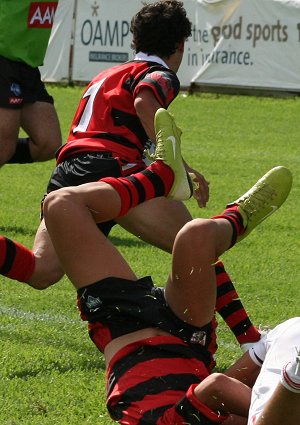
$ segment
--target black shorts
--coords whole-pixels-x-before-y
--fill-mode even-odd
[[[89,152],[67,158],[67,159],[56,166],[50,178],[47,188],[47,194],[60,188],[74,186],[97,181],[105,177],[121,177],[121,170],[118,161],[112,157],[110,153],[104,152]],[[98,224],[99,229],[107,236],[112,227],[116,224],[114,220],[107,222]]]
[[[191,325],[181,320],[174,314],[165,301],[164,289],[154,286],[151,278],[147,277],[134,281],[114,277],[110,277],[78,290],[78,306],[80,310],[82,319],[89,321],[90,337],[102,353],[106,344],[117,337],[146,328],[153,327],[163,330],[178,338],[189,346],[193,351],[195,356],[200,358],[208,369],[212,367],[213,359],[216,347],[215,325],[214,321],[200,328]]]
[[[44,84],[41,80],[41,75],[38,68],[34,68],[22,62],[12,61],[0,55],[0,107],[14,109],[20,109],[26,104],[31,104],[38,101],[53,104],[53,97],[48,94]]]

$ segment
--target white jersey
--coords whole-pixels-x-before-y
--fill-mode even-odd
[[[286,321],[279,325],[269,332],[263,342],[266,346],[266,356],[262,366],[262,368],[253,388],[248,420],[248,425],[255,425],[258,418],[274,391],[277,385],[280,381],[281,370],[284,365],[295,358],[296,354],[296,347],[300,347],[300,316]],[[255,344],[253,348],[255,352]],[[261,343],[258,341],[257,345]]]

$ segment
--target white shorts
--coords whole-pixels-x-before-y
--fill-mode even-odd
[[[276,327],[267,334],[266,341],[267,353],[260,373],[253,388],[248,420],[248,425],[254,425],[274,391],[277,385],[280,381],[281,370],[284,365],[295,358],[296,354],[296,347],[300,347],[300,316],[286,321]]]

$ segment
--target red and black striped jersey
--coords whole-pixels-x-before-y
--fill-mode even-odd
[[[205,364],[197,357],[192,349],[178,338],[171,336],[158,336],[130,344],[117,353],[110,363],[107,373],[107,406],[112,418],[121,424],[142,425],[150,424],[161,425],[210,425],[222,422],[227,418],[212,411],[198,400],[193,391],[198,384],[210,374],[211,370],[206,368]]]
[[[102,72],[95,77],[88,86],[81,99],[73,120],[67,142],[58,153],[57,158],[58,163],[71,155],[86,151],[110,151],[114,157],[119,158],[121,162],[128,163],[141,161],[145,145],[149,139],[136,113],[134,106],[135,98],[142,88],[149,88],[163,108],[167,108],[179,92],[180,84],[176,75],[173,71],[158,63],[139,60],[135,60],[115,66]]]

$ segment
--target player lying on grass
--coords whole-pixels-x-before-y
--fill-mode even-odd
[[[215,364],[216,338],[215,328],[216,278],[214,263],[219,256],[252,231],[255,227],[283,203],[291,188],[292,179],[289,169],[278,167],[270,171],[249,191],[234,203],[228,206],[222,214],[211,219],[195,219],[186,224],[177,234],[172,255],[172,270],[164,288],[154,287],[150,277],[138,278],[116,248],[102,233],[96,231],[96,223],[119,217],[139,203],[157,196],[168,196],[174,199],[188,199],[192,194],[191,182],[183,164],[180,149],[180,135],[171,116],[163,108],[156,113],[155,123],[157,137],[156,160],[147,169],[130,177],[118,178],[109,177],[97,182],[61,189],[50,194],[45,199],[44,212],[47,228],[64,270],[77,290],[82,319],[88,321],[90,336],[100,351],[104,353],[107,367],[107,407],[112,418],[122,424],[168,424],[173,425],[222,423],[229,413],[247,417],[251,394],[251,388],[239,382],[239,397],[230,395],[224,400],[222,410],[216,409],[213,400],[203,402],[199,386],[210,374]]]
[[[48,184],[47,193],[66,186],[74,186],[108,177],[128,176],[146,168],[143,152],[150,142],[155,143],[154,117],[156,110],[162,107],[167,109],[179,93],[180,84],[176,74],[182,61],[186,41],[191,34],[192,23],[188,18],[182,2],[174,0],[163,0],[145,4],[133,17],[131,24],[132,44],[136,54],[134,60],[110,68],[95,76],[86,89],[80,101],[72,123],[67,141],[58,153],[56,166]],[[128,213],[108,222],[98,223],[99,230],[108,235],[112,227],[117,223],[140,239],[171,253],[176,234],[186,222],[193,219],[183,202],[160,196],[130,209]],[[64,274],[50,239],[43,219],[36,233],[32,250],[4,236],[0,236],[0,273],[9,278],[24,282],[38,289],[44,289],[59,281]],[[260,339],[260,334],[249,318],[229,276],[226,272],[222,262],[218,261],[215,266],[217,288],[216,309],[231,329],[240,345]],[[200,208],[205,206],[209,196],[209,186],[202,174],[193,169],[194,174],[199,186],[194,193]],[[186,168],[191,169],[186,163]]]

